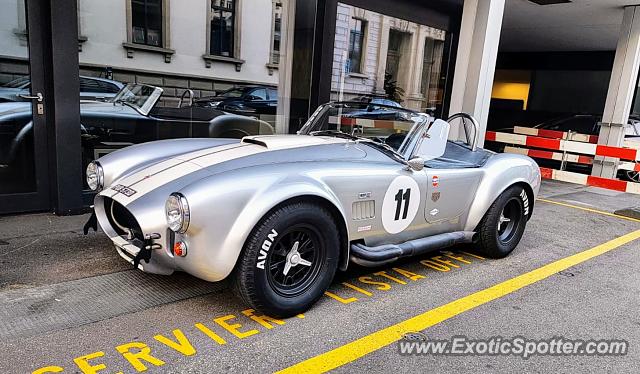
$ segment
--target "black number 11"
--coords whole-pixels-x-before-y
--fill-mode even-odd
[[[399,190],[395,196],[395,201],[397,202],[395,216],[396,221],[400,219],[400,213],[402,210],[402,220],[407,218],[409,202],[410,200],[410,194],[411,190],[410,188],[405,191],[402,189]],[[403,207],[403,200],[404,202],[404,210]]]

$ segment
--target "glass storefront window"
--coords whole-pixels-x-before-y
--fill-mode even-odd
[[[158,0],[128,0],[124,2],[79,0],[79,21],[84,39],[79,52],[80,78],[82,154],[84,167],[93,160],[121,148],[148,141],[185,137],[240,137],[249,135],[274,133],[278,94],[280,52],[284,49],[283,15],[289,0],[197,0],[185,5],[178,1]],[[226,116],[241,116],[237,126],[219,125]]]
[[[31,82],[29,68],[29,53],[24,0],[0,0],[0,4],[3,11],[0,15],[0,64],[0,195],[7,194],[27,193],[36,191],[35,163],[32,106],[31,100],[23,96],[31,96]]]
[[[436,28],[422,25],[338,2],[332,75],[331,100],[350,101],[368,99],[385,99],[396,105],[413,110],[435,112],[442,109],[444,94],[443,63],[446,32]]]

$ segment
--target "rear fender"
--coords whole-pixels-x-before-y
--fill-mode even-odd
[[[522,184],[529,187],[525,189],[529,203],[528,219],[531,215],[533,210],[533,206],[539,190],[541,182],[539,169],[536,163],[531,159],[525,156],[501,154],[493,156],[485,166],[485,174],[481,183],[477,190],[475,198],[470,208],[466,223],[464,227],[464,231],[474,231],[494,201],[506,190],[510,187],[516,184]]]

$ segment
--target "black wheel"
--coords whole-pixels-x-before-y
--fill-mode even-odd
[[[255,309],[275,317],[288,317],[304,312],[319,299],[329,286],[336,272],[340,246],[338,229],[330,213],[321,207],[310,203],[294,203],[277,208],[255,226],[246,243],[233,275],[234,292],[244,301]]]
[[[640,183],[640,171],[626,171],[626,175],[629,180],[636,183]]]
[[[516,247],[520,241],[524,232],[530,211],[528,197],[525,190],[521,187],[514,186],[504,191],[491,206],[480,223],[478,232],[480,249],[481,253],[490,258],[503,258],[510,254]]]

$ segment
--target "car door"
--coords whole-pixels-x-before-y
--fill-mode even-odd
[[[473,200],[478,185],[481,179],[482,171],[478,168],[469,168],[462,164],[456,164],[454,160],[447,162],[447,148],[461,147],[448,141],[449,123],[437,119],[428,131],[428,136],[423,139],[417,150],[416,155],[426,161],[440,159],[446,162],[438,163],[436,167],[426,167],[424,171],[426,175],[426,184],[423,188],[426,194],[423,198],[425,202],[424,216],[425,220],[437,232],[455,231],[461,229],[464,215]]]
[[[267,114],[269,104],[267,92],[266,88],[256,88],[247,94],[245,100],[244,105],[255,110],[255,114]]]

